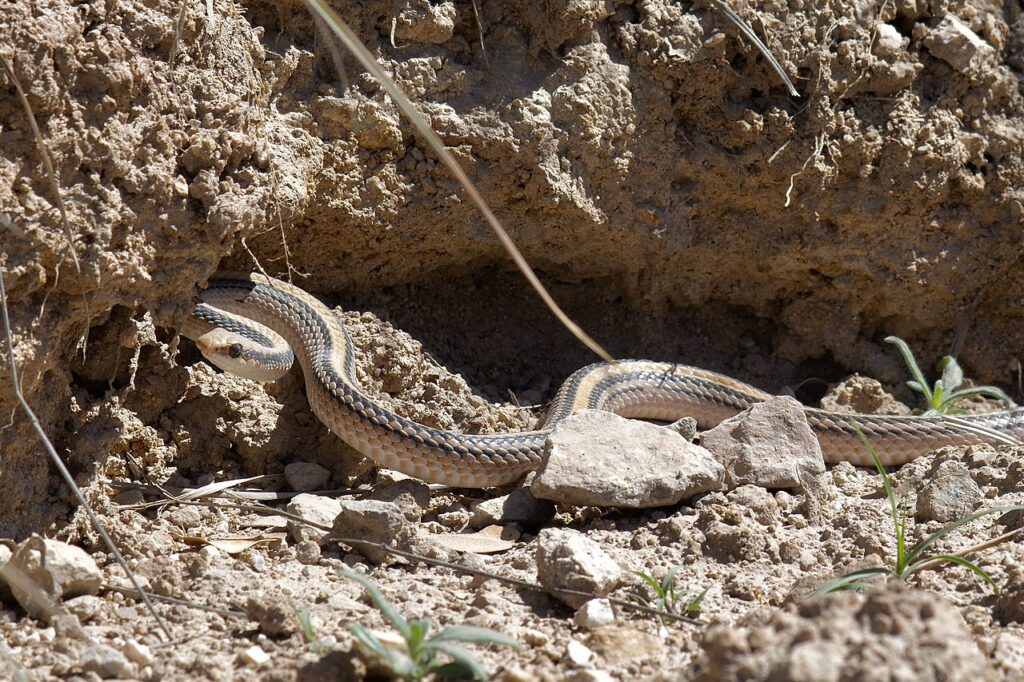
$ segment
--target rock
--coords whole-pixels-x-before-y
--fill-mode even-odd
[[[518,523],[526,527],[534,527],[542,525],[553,517],[555,509],[553,504],[547,500],[538,500],[529,488],[519,488],[506,495],[488,499],[471,506],[472,515],[469,521],[470,527],[477,528],[497,524]]]
[[[538,580],[541,585],[552,591],[552,595],[574,608],[580,608],[591,597],[558,593],[556,589],[568,589],[584,591],[601,596],[608,594],[622,583],[623,573],[619,565],[596,543],[577,531],[563,528],[546,528],[537,536],[537,552],[536,556]]]
[[[40,589],[52,600],[57,601],[83,595],[95,594],[100,586],[102,575],[94,560],[81,548],[38,536],[33,536],[20,544],[9,561],[8,566],[18,571]],[[20,605],[34,618],[44,619],[48,612],[47,606],[38,604],[31,594],[15,584],[10,584],[11,592]]]
[[[821,408],[832,411],[853,414],[897,415],[904,416],[912,414],[911,408],[897,400],[885,390],[881,383],[875,379],[855,374],[831,388],[821,400]]]
[[[270,661],[271,656],[260,647],[257,644],[244,650],[239,657],[243,664],[255,666],[260,666]]]
[[[13,600],[10,590],[1,573],[0,576],[0,601],[5,602],[9,602]],[[0,544],[0,569],[7,564],[13,554],[11,549],[5,544]]]
[[[762,610],[753,612],[736,624],[710,626],[703,637],[701,662],[694,678],[698,682],[791,680],[795,682],[820,682],[867,679],[916,680],[924,682],[967,679],[978,682],[996,679],[990,663],[979,649],[958,610],[936,594],[919,589],[910,589],[894,584],[864,593],[840,592],[806,599],[795,604],[792,610]]]
[[[286,510],[290,513],[311,522],[326,526],[333,526],[335,519],[341,511],[342,506],[339,500],[322,496],[307,494],[299,494],[288,503]],[[295,542],[312,541],[322,545],[326,540],[328,532],[289,519],[287,525],[288,531]]]
[[[134,667],[121,652],[108,646],[100,644],[91,644],[79,654],[78,664],[84,671],[94,673],[103,679],[118,678],[129,678],[134,677]]]
[[[1003,631],[997,635],[992,654],[991,659],[1002,675],[1004,679],[1020,679],[1021,672],[1024,668],[1024,636],[1013,631]]]
[[[326,485],[330,477],[330,472],[318,464],[310,462],[295,462],[285,466],[284,473],[285,478],[292,490],[297,492],[306,493],[316,490],[322,490]]]
[[[429,487],[421,481],[410,478],[405,478],[400,480],[375,486],[367,498],[397,504],[404,514],[407,520],[411,522],[419,521],[430,505],[431,496]]]
[[[606,662],[615,665],[620,665],[639,658],[654,658],[658,652],[664,649],[664,644],[658,637],[641,631],[631,626],[625,625],[608,625],[595,629],[586,640],[586,644]]]
[[[806,419],[802,406],[792,398],[782,395],[755,405],[701,435],[701,442],[726,469],[725,480],[729,489],[749,483],[767,488],[802,488],[806,480],[826,471],[820,446]]]
[[[920,519],[928,519],[944,522],[954,521],[970,514],[976,509],[983,499],[983,492],[971,476],[969,471],[963,463],[955,460],[946,460],[939,463],[932,476],[927,479],[925,485],[918,493],[916,505],[916,516]]]
[[[145,667],[151,665],[154,659],[151,649],[146,645],[139,642],[133,639],[129,639],[122,648],[122,653],[129,659],[141,667]]]
[[[581,667],[588,665],[593,658],[594,654],[590,649],[580,642],[576,640],[570,640],[567,646],[566,653],[566,657],[574,666]]]
[[[923,44],[933,56],[944,61],[957,71],[963,73],[977,69],[995,57],[995,49],[987,43],[962,21],[952,13],[948,13],[923,39]]]
[[[335,520],[331,537],[345,544],[349,544],[349,540],[364,540],[406,551],[411,551],[438,557],[446,556],[447,552],[429,541],[428,537],[420,537],[417,526],[408,521],[396,503],[373,500],[344,500],[342,504],[342,510]],[[381,548],[366,545],[356,542],[351,545],[373,563],[403,561],[395,555]]]
[[[689,442],[675,431],[640,421],[626,419],[605,411],[585,410],[558,423],[548,438],[548,453],[531,486],[534,496],[565,504],[641,508],[671,505],[699,493],[720,489],[723,478],[723,468],[706,450]]]
[[[589,630],[605,625],[607,625],[614,621],[615,617],[610,600],[599,598],[589,600],[578,609],[574,616],[574,623],[581,628]]]
[[[695,418],[686,416],[666,426],[667,428],[677,433],[689,442],[695,438],[697,431],[697,422]]]
[[[105,603],[104,599],[94,595],[83,595],[65,600],[65,606],[71,614],[78,618],[80,622],[84,623],[90,621],[99,614]]]

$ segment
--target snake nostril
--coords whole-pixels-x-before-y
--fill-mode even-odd
[[[231,358],[239,358],[242,354],[242,345],[239,343],[233,343],[228,349],[228,353]]]

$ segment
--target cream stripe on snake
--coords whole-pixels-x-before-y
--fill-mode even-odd
[[[511,482],[539,465],[551,425],[580,409],[603,409],[623,416],[671,421],[686,416],[695,417],[700,428],[708,428],[770,395],[723,375],[683,365],[649,361],[626,361],[591,365],[574,373],[559,390],[541,430],[501,435],[467,435],[425,427],[381,407],[361,389],[356,379],[354,350],[344,325],[332,311],[314,297],[292,285],[258,275],[223,274],[212,279],[185,331],[215,364],[257,379],[270,377],[257,367],[266,352],[279,375],[290,345],[303,369],[308,399],[314,413],[336,435],[381,466],[394,469],[423,480],[465,487],[489,487]],[[992,438],[969,430],[976,426],[995,430],[1017,439],[1024,438],[1024,408],[962,418],[967,428],[933,417],[857,416],[857,421],[886,465],[897,465],[943,445],[991,442]],[[806,417],[820,442],[826,461],[870,465],[870,459],[846,415],[805,407]],[[219,310],[232,313],[221,321]],[[247,332],[248,319],[257,323]],[[232,328],[212,332],[215,326]]]

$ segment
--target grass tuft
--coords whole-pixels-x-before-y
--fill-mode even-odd
[[[645,573],[636,571],[632,572],[641,578],[651,589],[654,595],[653,599],[649,599],[641,595],[633,594],[629,597],[636,602],[645,606],[680,616],[695,617],[700,615],[704,598],[710,588],[706,588],[694,596],[685,598],[680,609],[680,600],[677,591],[676,575],[683,566],[677,565],[667,572],[660,581]],[[664,626],[666,618],[660,616],[656,616],[659,623]]]
[[[349,623],[348,628],[359,642],[385,665],[393,675],[407,681],[416,681],[430,675],[451,679],[488,680],[488,674],[481,664],[467,651],[454,643],[459,642],[493,644],[521,649],[519,643],[505,634],[484,628],[469,626],[447,626],[430,635],[431,621],[430,617],[409,621],[387,600],[371,580],[364,575],[342,568],[339,574],[360,584],[381,614],[395,629],[404,641],[405,651],[388,646],[372,631],[357,623]]]

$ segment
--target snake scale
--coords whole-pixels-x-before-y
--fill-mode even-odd
[[[182,333],[195,341],[206,358],[226,371],[262,381],[274,380],[289,369],[294,353],[303,371],[309,403],[316,416],[336,435],[377,464],[423,480],[463,487],[489,487],[511,482],[539,466],[552,425],[581,409],[601,409],[627,417],[673,421],[687,415],[696,418],[699,428],[709,428],[771,395],[721,374],[677,364],[642,360],[592,364],[577,371],[560,387],[542,427],[534,431],[492,435],[461,434],[420,425],[381,406],[363,390],[356,379],[354,350],[346,327],[332,310],[299,287],[261,275],[224,273],[212,278],[200,297]],[[1018,440],[1024,437],[1024,409],[1017,409],[963,417],[955,422],[936,417],[858,415],[855,420],[886,465],[900,464],[944,445],[994,442],[991,430]],[[828,462],[847,461],[861,466],[872,463],[847,414],[805,407],[806,416]]]

